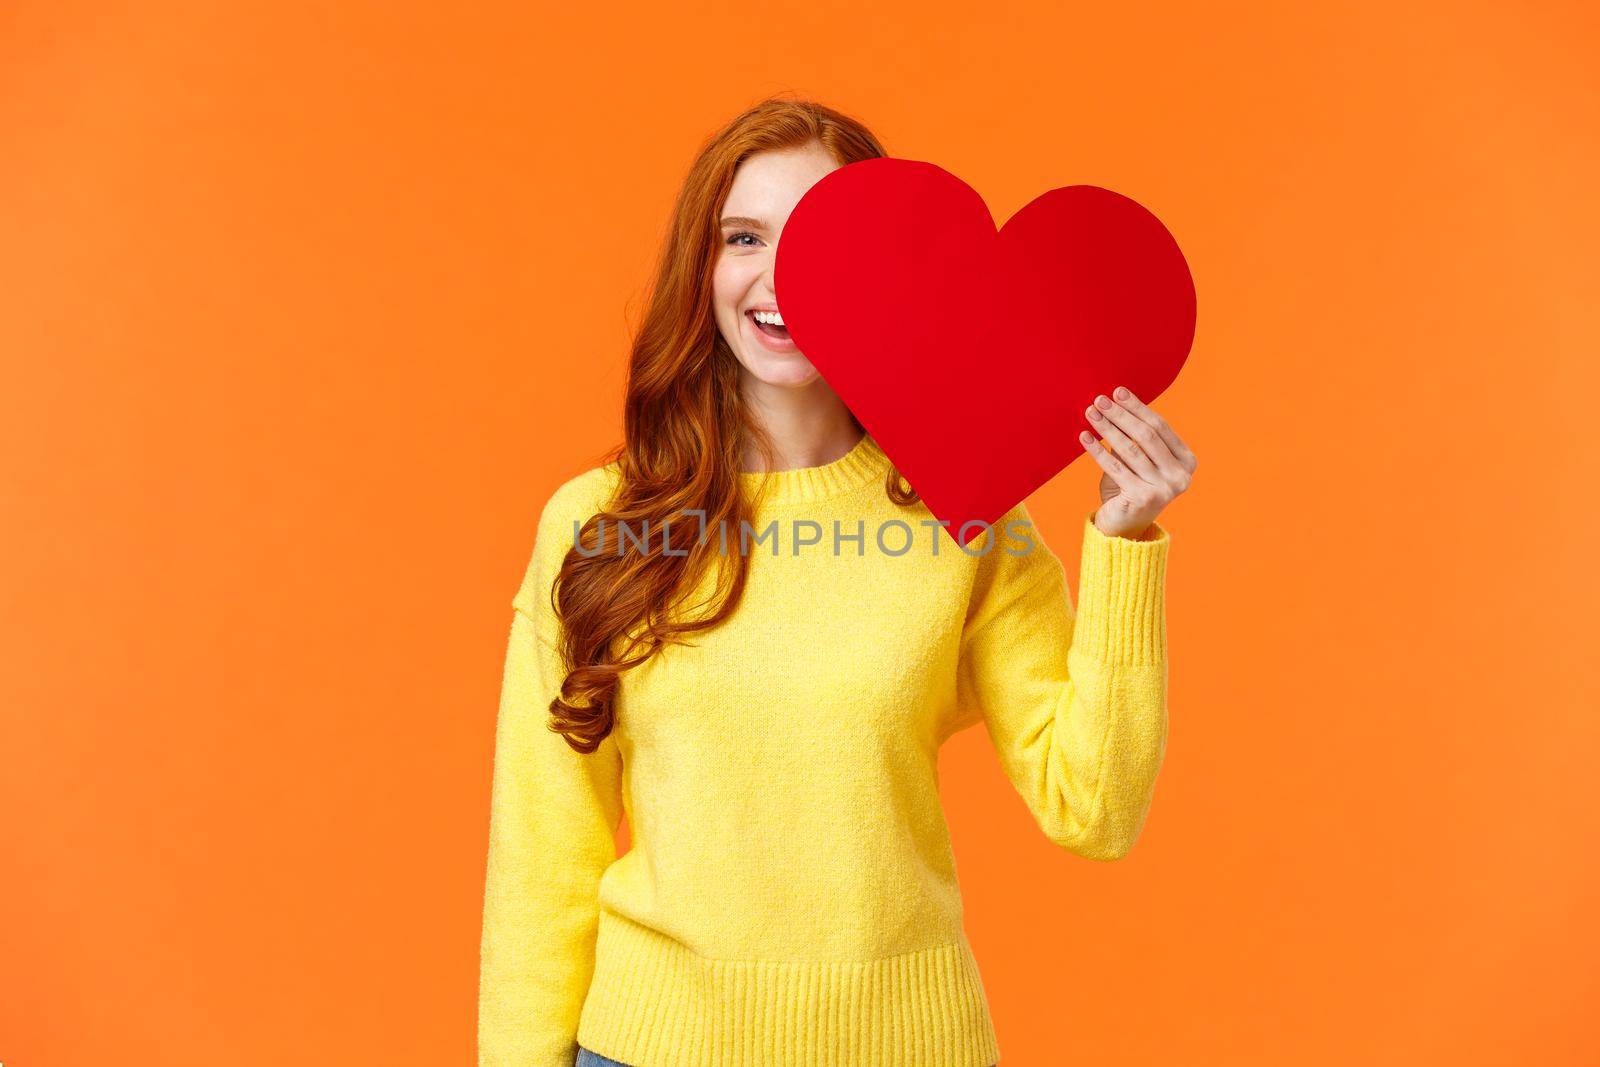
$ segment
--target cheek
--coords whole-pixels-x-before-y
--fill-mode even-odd
[[[734,282],[733,273],[729,266],[729,262],[725,257],[719,261],[714,270],[713,277],[713,295],[720,309],[732,300],[734,293]]]
[[[719,260],[713,272],[713,294],[718,310],[729,315],[734,313],[747,292],[755,274],[744,261],[737,257],[722,256]]]
[[[738,311],[743,291],[734,272],[727,268],[723,262],[714,269],[712,281],[712,304],[713,318],[718,330],[730,345],[735,345],[738,332]]]

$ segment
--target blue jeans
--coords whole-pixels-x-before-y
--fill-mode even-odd
[[[584,1048],[580,1044],[574,1067],[629,1067],[627,1065]]]
[[[629,1067],[627,1065],[586,1049],[580,1045],[574,1067]]]

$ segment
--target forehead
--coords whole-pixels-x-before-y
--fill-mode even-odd
[[[813,142],[803,148],[765,151],[754,154],[743,161],[737,170],[723,210],[723,215],[742,215],[765,219],[775,224],[784,219],[812,185],[841,164],[819,143]]]

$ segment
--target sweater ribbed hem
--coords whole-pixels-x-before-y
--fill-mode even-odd
[[[722,960],[700,956],[666,935],[601,908],[594,970],[576,1036],[583,1047],[636,1067],[990,1067],[999,1060],[998,1044],[976,961],[963,931],[956,941],[900,955],[867,961]]]

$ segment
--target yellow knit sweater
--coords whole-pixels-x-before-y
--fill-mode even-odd
[[[1148,542],[1103,535],[1085,518],[1076,613],[1061,564],[1019,504],[988,532],[972,526],[963,550],[920,503],[902,509],[884,494],[889,459],[869,435],[829,465],[770,473],[750,530],[723,530],[729,552],[746,551],[750,570],[743,601],[731,618],[622,675],[614,729],[594,754],[578,754],[546,724],[562,678],[550,586],[579,524],[602,508],[617,478],[614,466],[596,467],[560,485],[541,513],[531,563],[515,596],[496,735],[479,994],[479,1065],[572,1067],[577,1044],[635,1067],[829,1067],[855,1064],[990,1067],[1000,1055],[978,968],[964,931],[956,870],[938,791],[937,752],[951,734],[983,721],[1001,765],[1047,838],[1081,857],[1110,861],[1127,854],[1145,823],[1167,738],[1164,583],[1169,534],[1158,526]],[[640,550],[608,523],[605,550]],[[614,836],[625,813],[633,846],[618,858]],[[753,498],[763,475],[739,474]]]

